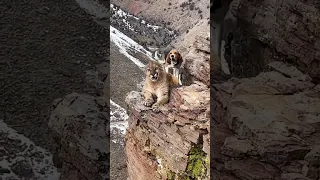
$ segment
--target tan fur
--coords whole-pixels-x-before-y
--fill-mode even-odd
[[[183,60],[181,54],[176,49],[172,49],[168,54],[165,59],[165,65],[164,63],[165,70],[168,74],[172,74],[176,79],[178,79],[178,84],[181,85],[182,85],[181,78],[181,74],[182,74],[181,70],[181,66],[183,62]],[[172,59],[172,56],[175,61],[175,63]],[[172,69],[172,73],[171,72]]]
[[[144,105],[149,107],[152,106],[153,111],[157,112],[159,111],[159,107],[163,105],[164,104],[168,103],[169,99],[169,93],[170,85],[175,85],[178,83],[176,79],[172,77],[172,75],[166,73],[161,65],[161,64],[154,62],[149,62],[149,64],[147,65],[145,70],[146,78],[142,91],[145,100]],[[150,75],[154,75],[157,74],[157,80],[152,80]]]

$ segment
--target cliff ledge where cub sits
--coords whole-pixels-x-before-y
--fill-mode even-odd
[[[210,102],[209,89],[204,85],[200,83],[178,88],[172,90],[171,95],[170,102],[163,107],[159,113],[154,113],[150,108],[143,106],[143,98],[140,92],[133,91],[128,94],[126,101],[128,105],[129,121],[129,127],[126,136],[126,151],[128,162],[128,172],[130,179],[172,179],[176,178],[185,179],[191,178],[205,179],[209,179],[209,169],[210,147],[209,141],[210,129]]]

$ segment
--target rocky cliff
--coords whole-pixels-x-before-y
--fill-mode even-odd
[[[109,114],[110,110],[110,101],[108,96],[109,90],[108,84],[110,80],[108,75],[109,63],[105,62],[97,65],[92,69],[87,71],[86,81],[92,86],[92,94],[95,94],[96,96],[90,94],[80,93],[72,93],[65,96],[65,97],[56,99],[52,105],[52,111],[49,120],[50,133],[53,138],[52,140],[56,145],[53,151],[53,157],[55,165],[59,168],[59,172],[61,172],[60,179],[63,180],[78,179],[76,180],[104,179],[109,178],[110,172],[107,170],[110,166],[109,159],[110,149],[108,141],[110,140]]]
[[[224,39],[226,43],[225,52],[225,57],[229,65],[230,70],[232,74],[237,77],[248,77],[256,76],[262,70],[264,66],[274,61],[282,61],[290,63],[296,66],[301,71],[310,75],[314,81],[319,82],[320,72],[320,34],[318,30],[320,27],[320,19],[319,4],[318,0],[312,1],[284,0],[276,1],[266,1],[232,0],[232,7],[229,11],[224,21]]]
[[[213,84],[211,89],[213,105],[212,124],[212,138],[213,170],[212,174],[215,179],[293,179],[299,178],[308,179],[319,179],[319,169],[320,121],[319,115],[320,107],[320,86],[310,82],[311,78],[297,70],[295,67],[289,66],[281,62],[272,62],[269,66],[268,70],[252,78],[239,79],[235,78],[224,83],[220,84]]]
[[[213,179],[281,179],[285,180],[304,179],[312,179],[316,180],[320,178],[319,159],[320,112],[319,65],[319,46],[320,38],[318,30],[320,23],[319,9],[316,5],[317,1],[259,1],[233,0],[227,16],[224,20],[224,32],[223,37],[226,43],[224,56],[228,63],[232,78],[227,81],[218,83],[216,77],[221,76],[221,69],[218,61],[211,70],[211,101],[212,151],[211,170]]]
[[[144,106],[141,93],[133,91],[128,94],[126,101],[128,105],[129,121],[129,126],[126,136],[126,145],[127,163],[129,179],[133,180],[142,179],[204,179],[202,180],[210,179],[210,76],[210,53],[209,24],[202,21],[197,24],[187,33],[177,41],[176,48],[178,48],[185,60],[184,68],[189,73],[190,85],[171,89],[170,102],[163,107],[159,113],[154,113],[151,109]]]
[[[167,1],[159,0],[139,0],[135,1],[125,0],[120,1],[116,0],[111,0],[111,3],[120,6],[124,10],[129,13],[143,18],[149,21],[153,24],[167,27],[177,32],[183,33],[194,26],[198,22],[204,20],[208,23],[210,15],[209,10],[209,2],[205,0],[165,0]]]

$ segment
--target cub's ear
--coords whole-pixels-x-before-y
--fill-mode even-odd
[[[144,71],[146,74],[148,69],[149,69],[151,62],[150,62],[144,67]]]

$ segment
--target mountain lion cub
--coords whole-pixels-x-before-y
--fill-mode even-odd
[[[146,77],[146,78],[142,91],[144,98],[144,105],[148,107],[152,107],[153,111],[155,112],[159,112],[159,107],[169,102],[169,93],[170,85],[178,84],[178,79],[172,77],[172,75],[165,72],[163,67],[162,67],[160,63],[154,62],[149,62],[145,69]]]

